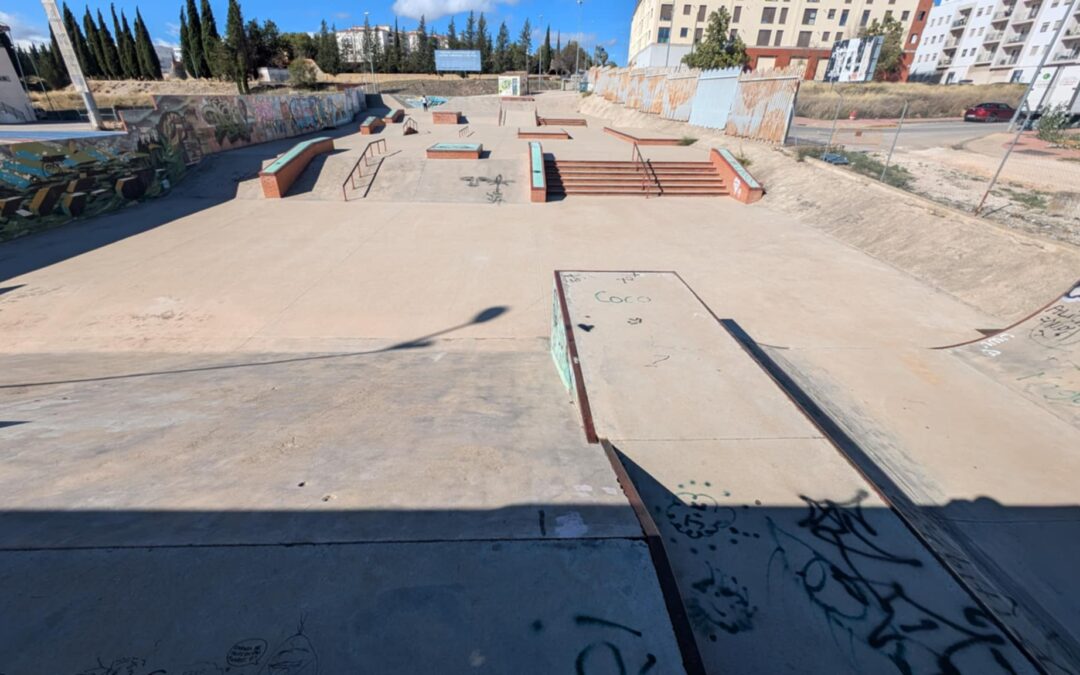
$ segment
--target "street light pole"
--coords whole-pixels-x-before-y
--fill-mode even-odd
[[[545,56],[550,57],[550,55],[546,53],[547,51],[546,47],[547,43],[545,42],[543,46],[538,49],[538,61],[537,66],[538,74],[537,89],[540,90],[542,82],[542,73],[543,63]],[[543,24],[543,14],[540,14],[538,27]],[[526,79],[528,79],[528,71],[526,71]]]
[[[583,38],[582,31],[582,26],[583,0],[576,0],[579,11],[578,33],[577,48],[575,60],[575,75],[579,74],[581,47],[581,42]]]

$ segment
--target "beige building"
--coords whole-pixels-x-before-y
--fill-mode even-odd
[[[905,51],[914,54],[921,28],[932,2],[928,0],[711,0],[692,2],[653,0],[638,0],[632,22],[628,62],[639,67],[676,66],[698,40],[702,39],[711,13],[724,6],[731,17],[730,29],[744,40],[754,68],[803,67],[807,79],[822,79],[832,46],[838,40],[857,36],[860,28],[888,16],[896,18],[909,28],[905,37]]]

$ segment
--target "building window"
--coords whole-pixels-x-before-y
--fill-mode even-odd
[[[827,15],[827,20],[831,20],[835,19],[836,14],[836,10],[834,9],[829,9]]]
[[[688,37],[689,29],[685,27],[684,27],[680,29],[680,38],[684,38]]]
[[[696,21],[701,22],[706,20],[707,5],[700,5],[698,9],[697,18],[696,16]]]
[[[804,12],[803,19],[802,21],[803,25],[814,25],[816,21],[817,13],[817,9],[805,9]]]
[[[696,28],[694,36],[694,43],[696,44],[701,42],[703,35],[703,28]],[[737,29],[731,29],[731,39],[734,40],[737,33]]]
[[[779,17],[779,24],[786,24],[788,15],[788,8],[785,7],[781,9]]]
[[[692,10],[692,6],[689,4],[684,4],[683,11],[683,15],[690,15]]]
[[[663,44],[670,42],[670,28],[666,27],[661,27],[658,31],[658,43]]]
[[[772,7],[766,7],[762,9],[761,22],[763,24],[772,24],[775,20],[776,8]]]
[[[843,39],[843,33],[838,31],[835,35],[834,39],[837,43]]]
[[[800,47],[805,48],[810,46],[812,31],[800,31],[797,41],[797,46]]]
[[[671,21],[673,16],[673,4],[662,4],[660,11],[660,21]]]
[[[841,13],[839,24],[841,26],[845,26],[847,22],[849,15],[849,10],[845,9]]]
[[[917,43],[919,35],[913,33],[910,37],[910,44],[914,45],[915,44]]]
[[[901,21],[902,21],[906,22],[908,19],[910,15],[910,11],[908,10],[904,10],[901,15]]]
[[[869,10],[864,10],[861,17],[860,24],[861,27],[865,27],[869,23],[871,11]]]
[[[732,23],[737,23],[740,21],[742,10],[742,6],[735,6],[733,12]]]
[[[771,30],[759,30],[756,43],[756,46],[767,46],[769,45],[772,33]]]
[[[926,12],[924,11],[920,11],[918,15],[918,19],[917,20],[921,22],[925,21],[926,16]]]
[[[1050,26],[1049,22],[1046,22],[1042,24],[1040,31],[1042,33],[1046,33]]]
[[[822,33],[822,42],[826,44],[829,40],[830,34],[831,33],[827,31]]]
[[[780,46],[782,41],[783,35],[784,30],[777,30],[774,39],[774,46]]]

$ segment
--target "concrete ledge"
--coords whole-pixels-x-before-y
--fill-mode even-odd
[[[546,131],[548,130],[539,130],[534,128],[526,130],[519,128],[517,134],[517,138],[529,140],[570,140],[571,136],[565,130],[561,129]]]
[[[529,172],[531,177],[530,184],[530,201],[534,203],[543,203],[547,201],[546,170],[541,142],[530,142],[528,160]]]
[[[405,115],[403,109],[394,109],[389,112],[382,120],[386,123],[398,123],[403,121]]]
[[[480,159],[483,151],[483,144],[463,144],[441,143],[429,147],[426,151],[427,159]]]
[[[559,126],[563,127],[568,126],[588,127],[587,119],[582,118],[545,118],[541,117],[537,119],[540,126]]]
[[[261,187],[265,198],[282,198],[313,158],[321,154],[332,152],[334,148],[333,139],[325,137],[321,137],[305,141],[295,146],[259,173]]]
[[[616,130],[610,127],[604,127],[603,131],[620,139],[628,142],[635,143],[641,146],[676,146],[680,144],[680,139],[672,138],[640,138],[628,133]]]
[[[382,119],[372,116],[368,116],[360,125],[360,131],[361,135],[371,135],[379,132],[385,127],[385,123]]]
[[[731,191],[731,196],[742,203],[749,204],[758,201],[764,196],[765,191],[763,187],[741,164],[728,149],[719,149],[713,148],[710,152],[710,160]]]
[[[451,124],[455,125],[461,123],[461,117],[459,112],[453,111],[434,111],[432,114],[432,120],[433,124]]]

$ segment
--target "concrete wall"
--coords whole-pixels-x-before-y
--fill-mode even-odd
[[[363,93],[359,89],[327,95],[295,96],[155,96],[155,108],[126,111],[121,114],[128,134],[103,138],[0,145],[0,241],[71,221],[117,209],[132,202],[163,195],[205,156],[254,144],[298,136],[352,121],[357,113],[365,109]]]
[[[15,68],[5,50],[0,50],[0,123],[7,124],[33,122],[36,118],[30,102],[21,84]]]

